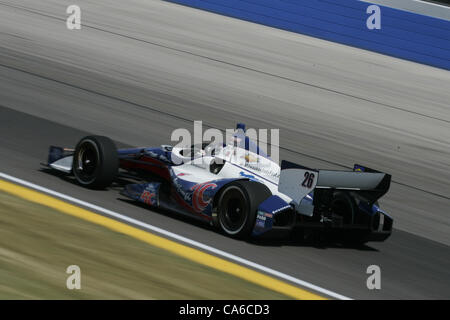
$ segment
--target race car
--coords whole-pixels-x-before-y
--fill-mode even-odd
[[[384,241],[392,233],[393,219],[378,205],[378,199],[388,191],[391,179],[390,175],[359,165],[354,165],[354,171],[317,170],[283,160],[280,165],[269,157],[245,132],[245,124],[239,124],[227,143],[206,143],[187,146],[170,146],[117,149],[113,141],[105,136],[88,136],[81,139],[74,149],[50,146],[47,164],[49,168],[73,175],[81,186],[94,189],[104,189],[119,181],[127,181],[119,194],[153,208],[161,208],[200,219],[220,229],[228,236],[239,238],[274,236],[286,237],[305,232],[338,233],[351,242]]]

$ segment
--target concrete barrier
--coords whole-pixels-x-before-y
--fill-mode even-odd
[[[166,0],[168,1],[201,9],[236,18],[344,44],[450,70],[450,21],[430,17],[382,6],[378,6],[380,10],[380,29],[369,29],[366,21],[374,22],[370,16],[376,15],[375,11],[367,10],[371,3],[353,0],[259,0]]]

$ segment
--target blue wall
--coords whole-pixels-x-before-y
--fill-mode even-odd
[[[366,25],[366,20],[370,15],[365,12],[370,3],[353,0],[203,0],[166,0],[172,2],[182,4],[249,21],[294,32],[365,49],[450,70],[450,21],[443,20],[381,6],[381,29],[369,30]]]

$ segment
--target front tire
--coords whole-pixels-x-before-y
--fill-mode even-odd
[[[101,136],[87,136],[80,140],[75,149],[72,167],[74,176],[80,184],[86,187],[94,189],[103,189],[111,185],[117,174],[119,165],[117,149],[113,141],[107,137]]]
[[[257,182],[243,180],[245,181],[236,181],[226,185],[219,195],[218,206],[218,219],[219,225],[223,232],[228,235],[235,238],[244,238],[249,236],[255,224],[257,211],[259,204],[268,198],[271,194],[270,190],[264,185]]]

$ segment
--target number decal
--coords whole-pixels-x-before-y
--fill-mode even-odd
[[[306,187],[306,184],[309,177],[309,172],[305,172],[304,174],[304,178],[305,178],[302,183],[302,186],[305,187]]]
[[[310,188],[312,187],[314,180],[315,176],[314,173],[309,173],[311,172],[306,171],[304,175],[304,179],[302,183],[302,186],[309,189]]]

